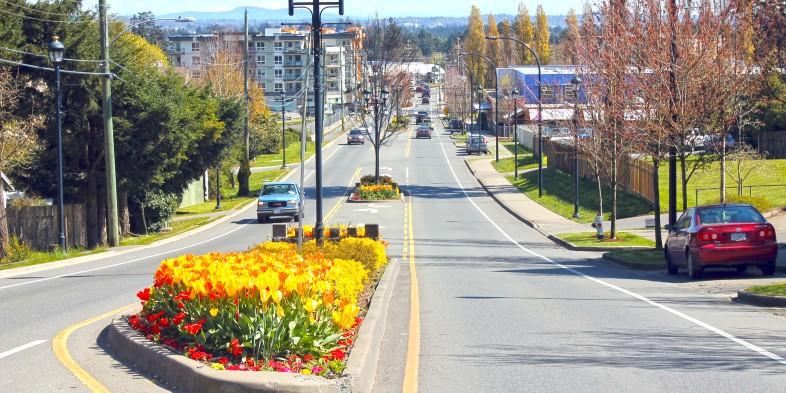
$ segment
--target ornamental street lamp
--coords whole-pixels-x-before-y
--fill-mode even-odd
[[[486,40],[499,40],[497,39],[514,41],[528,49],[535,58],[538,70],[538,196],[542,198],[543,190],[543,164],[542,153],[543,149],[542,128],[542,76],[540,59],[536,52],[527,44],[524,42],[515,38],[511,37],[485,36]]]
[[[518,149],[517,126],[517,102],[519,95],[519,91],[515,88],[511,90],[511,95],[514,101],[514,109],[513,113],[514,129],[513,135],[514,149],[514,179],[518,179]]]
[[[64,46],[59,40],[59,36],[54,36],[53,41],[49,43],[48,50],[49,59],[54,64],[55,70],[56,110],[57,146],[58,188],[58,212],[59,242],[61,251],[66,252],[67,248],[65,240],[64,229],[65,222],[64,217],[63,188],[63,163],[62,140],[62,100],[60,74],[60,68],[63,60]]]
[[[579,113],[579,92],[582,81],[579,76],[573,76],[575,77],[570,81],[574,88],[574,105],[573,122],[575,137],[574,164],[574,209],[573,218],[579,218],[579,161],[579,131],[578,127]]]
[[[286,149],[285,126],[285,104],[286,94],[283,88],[280,92],[281,108],[282,135],[281,133],[282,141],[282,164],[281,169],[287,169],[286,153]]]

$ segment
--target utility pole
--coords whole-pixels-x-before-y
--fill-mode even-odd
[[[99,0],[100,33],[101,55],[103,60],[106,77],[102,79],[103,97],[102,103],[103,109],[104,136],[105,150],[105,161],[107,204],[107,239],[110,246],[114,247],[119,245],[119,231],[117,198],[114,145],[112,110],[111,85],[110,56],[109,57],[108,21],[106,0]]]
[[[314,236],[318,245],[322,245],[324,236],[323,223],[322,179],[322,164],[323,114],[322,101],[320,60],[321,50],[321,31],[322,27],[321,12],[324,6],[328,8],[337,7],[340,15],[344,15],[344,0],[330,1],[313,0],[297,2],[293,0],[289,0],[288,9],[289,16],[294,16],[294,8],[305,8],[311,11],[312,19],[313,45],[312,43],[313,56],[315,119],[315,174],[316,224],[314,230]]]
[[[339,74],[340,79],[339,84],[340,102],[341,108],[341,128],[343,133],[345,130],[345,118],[344,120],[345,113],[344,104],[345,106],[344,97],[344,76],[345,68],[342,55],[344,50],[344,46],[340,44],[339,49]]]
[[[676,108],[677,92],[677,86],[675,70],[678,60],[678,56],[676,39],[677,9],[676,0],[670,0],[668,7],[671,38],[670,65],[669,69],[670,79],[670,85],[672,98],[669,104],[669,108],[672,118],[672,124],[676,125],[678,120],[678,116]],[[676,224],[677,216],[677,189],[676,185],[677,171],[677,165],[676,150],[673,139],[669,145],[668,174],[668,193],[669,205],[668,222],[672,227]],[[673,134],[670,138],[674,138]]]
[[[245,106],[244,127],[244,161],[247,166],[250,161],[250,144],[249,121],[250,112],[249,107],[250,102],[248,81],[249,71],[249,40],[248,19],[247,8],[244,12],[244,56],[243,61],[244,65],[243,69],[244,69],[243,81],[244,85],[244,102]]]

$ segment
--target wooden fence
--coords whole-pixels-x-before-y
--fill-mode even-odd
[[[58,214],[58,208],[55,204],[51,206],[35,206],[16,208],[8,206],[7,217],[10,235],[15,236],[32,248],[37,250],[48,251],[57,247],[59,243]],[[70,247],[86,247],[86,218],[84,205],[80,204],[64,205],[66,244]]]
[[[768,132],[763,132],[751,139],[751,142],[756,144],[759,153],[767,153],[767,158],[774,159],[786,158],[786,131],[770,131]]]
[[[655,199],[655,190],[653,182],[654,176],[654,170],[652,165],[642,160],[629,159],[621,162],[619,168],[620,172],[619,185],[622,189],[642,197],[653,204]],[[574,147],[572,143],[566,144],[544,139],[544,152],[547,157],[548,167],[555,168],[569,174],[574,173]],[[586,159],[580,155],[579,166],[580,177],[595,181],[596,175],[592,167]],[[601,179],[607,186],[610,182],[608,176],[601,172]]]

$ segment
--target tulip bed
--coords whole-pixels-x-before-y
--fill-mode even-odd
[[[380,175],[378,184],[375,181],[375,177],[372,175],[366,175],[361,178],[361,182],[355,189],[350,198],[350,200],[391,200],[400,199],[400,191],[397,184],[393,181],[391,177],[386,175]]]
[[[384,242],[365,238],[347,238],[337,242],[328,242],[320,248],[313,241],[305,244],[300,254],[290,242],[266,242],[244,252],[185,255],[163,261],[155,272],[154,285],[137,293],[143,305],[142,311],[127,318],[130,326],[151,340],[167,346],[195,360],[205,362],[215,369],[289,372],[334,377],[343,371],[347,354],[352,345],[375,280],[387,262]]]

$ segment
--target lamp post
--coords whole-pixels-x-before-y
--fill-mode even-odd
[[[538,70],[538,196],[542,198],[543,190],[543,167],[542,151],[543,147],[542,136],[542,78],[541,63],[538,55],[529,45],[522,41],[512,37],[485,36],[487,40],[495,40],[499,39],[504,40],[508,40],[516,42],[528,49],[535,58]]]
[[[511,92],[514,102],[514,109],[513,113],[514,121],[514,131],[513,135],[514,149],[514,179],[518,179],[518,151],[517,128],[517,100],[519,95],[519,91],[514,88]]]
[[[56,110],[57,143],[58,191],[58,213],[59,241],[61,251],[66,252],[67,248],[65,240],[64,227],[65,223],[64,214],[63,191],[63,164],[62,141],[62,101],[61,86],[60,69],[63,58],[64,50],[64,46],[59,40],[59,36],[54,36],[53,41],[49,43],[48,50],[49,59],[54,64],[55,70]]]
[[[480,120],[482,108],[481,107],[481,102],[483,91],[482,87],[479,85],[476,90],[478,98],[478,107],[476,120],[477,130],[478,135],[482,134],[481,133],[481,125]]]
[[[280,92],[281,106],[281,110],[282,132],[281,137],[282,135],[282,164],[281,169],[287,169],[286,153],[286,149],[285,126],[285,104],[286,94],[283,88]]]
[[[499,95],[498,80],[496,73],[497,68],[496,63],[489,58],[478,54],[470,53],[460,53],[459,57],[460,56],[473,56],[478,57],[484,60],[490,64],[495,70],[494,77],[495,75],[495,140],[496,146],[495,157],[495,161],[499,162],[499,133],[498,129],[499,121],[499,110],[498,99]],[[479,108],[480,111],[480,105]]]
[[[578,128],[579,110],[579,92],[582,81],[579,76],[574,76],[570,83],[574,86],[575,99],[574,97],[574,109],[573,118],[575,138],[574,161],[574,209],[573,218],[579,218],[579,161],[579,132]]]

